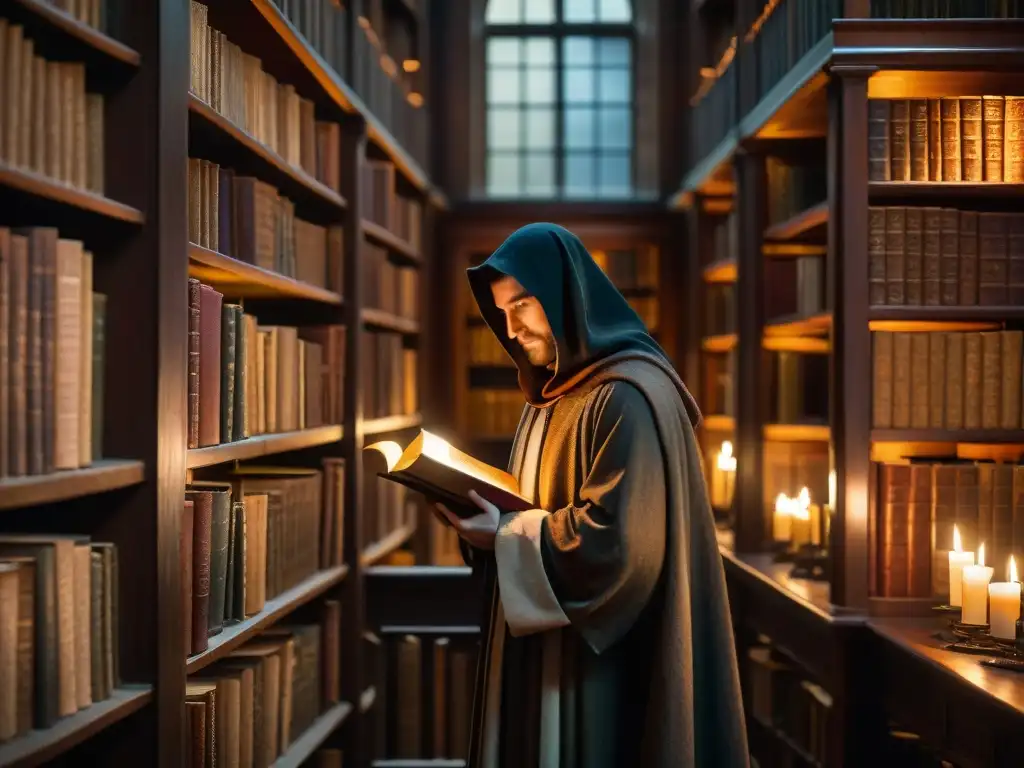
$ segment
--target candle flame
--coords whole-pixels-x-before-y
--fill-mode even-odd
[[[953,551],[957,553],[963,553],[962,544],[960,533],[958,527],[954,523],[953,534]]]
[[[733,454],[733,446],[731,441],[723,441],[717,457],[717,468],[724,471],[735,471],[737,466],[737,462],[736,458]]]
[[[985,566],[985,546],[982,542],[979,547],[978,552],[977,564],[980,566]]]
[[[790,506],[788,497],[783,493],[779,493],[775,501],[775,511],[781,514],[790,514]]]
[[[1008,573],[1009,571],[1008,581],[1013,582],[1018,582],[1019,580],[1016,566],[1014,557],[1011,555],[1009,559]]]
[[[797,500],[802,508],[807,509],[810,505],[810,496],[808,487],[803,487],[799,493],[797,499]]]

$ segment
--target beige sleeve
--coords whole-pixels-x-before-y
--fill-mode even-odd
[[[545,573],[540,549],[542,522],[550,514],[544,510],[534,509],[516,513],[508,513],[502,516],[495,540],[495,551],[500,599],[511,634],[516,637],[567,626],[570,622],[559,604]]]

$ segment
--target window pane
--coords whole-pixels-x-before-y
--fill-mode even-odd
[[[533,153],[526,157],[526,172],[524,180],[525,192],[527,196],[543,196],[550,197],[554,195],[555,189],[554,175],[555,167],[552,153]]]
[[[575,197],[590,197],[594,195],[595,179],[594,172],[595,168],[593,155],[576,153],[567,155],[564,162],[564,189],[566,196]]]
[[[624,154],[602,155],[598,160],[599,186],[601,196],[621,196],[628,195],[632,189],[630,161],[629,156]]]
[[[565,113],[563,144],[568,149],[588,149],[594,146],[595,111],[591,108],[575,107],[565,107]]]
[[[487,99],[489,103],[499,104],[520,103],[520,89],[521,75],[518,69],[496,68],[490,68],[488,72]]]
[[[516,38],[509,38],[493,37],[487,40],[487,65],[503,65],[518,66],[520,62],[520,39]]]
[[[602,38],[597,40],[598,50],[598,60],[601,67],[629,67],[631,63],[630,58],[630,41],[626,38]]]
[[[629,71],[624,69],[606,69],[599,71],[599,100],[603,103],[628,104],[631,100]]]
[[[497,108],[491,107],[488,111],[487,143],[489,148],[503,150],[518,149],[521,145],[522,136],[521,125],[521,114],[517,108]]]
[[[630,0],[598,0],[599,21],[609,23],[626,23],[631,21],[631,15]]]
[[[521,4],[522,0],[488,0],[486,15],[486,23],[491,24],[499,24],[516,23],[521,22]]]
[[[543,38],[533,37],[525,39],[525,52],[524,61],[527,67],[550,67],[554,66],[554,38]]]
[[[563,0],[563,17],[566,22],[574,23],[577,22],[587,23],[596,21],[596,15],[595,0]]]
[[[487,185],[489,194],[497,196],[517,196],[520,191],[520,159],[518,154],[491,154],[488,159],[488,178]]]
[[[627,150],[631,148],[631,128],[632,112],[629,108],[607,107],[601,110],[599,125],[599,145],[606,149],[620,149]]]
[[[583,103],[590,104],[594,102],[594,71],[589,69],[570,68],[563,70],[563,99],[568,103]]]
[[[545,107],[529,109],[525,114],[525,144],[528,148],[538,150],[545,150],[554,148],[555,140],[555,113],[552,108]]]
[[[593,64],[594,60],[594,39],[586,37],[568,37],[563,39],[563,66],[589,66]]]
[[[525,101],[534,104],[550,104],[555,102],[555,78],[553,69],[548,68],[544,69],[530,69],[526,71],[525,94]]]
[[[525,0],[525,17],[524,19],[526,23],[553,23],[555,18],[554,9],[554,0]]]

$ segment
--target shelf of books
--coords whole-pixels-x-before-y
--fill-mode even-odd
[[[820,15],[806,2],[783,0],[752,16],[727,15],[740,42],[726,63],[697,94],[694,121],[716,108],[711,95],[727,90],[736,115],[703,140],[675,204],[688,209],[690,274],[702,295],[689,316],[702,329],[689,335],[706,420],[702,440],[713,503],[730,511],[720,537],[746,676],[752,752],[759,761],[857,765],[862,754],[935,754],[973,765],[987,752],[956,746],[947,720],[926,715],[898,692],[909,680],[894,679],[871,693],[858,684],[854,648],[880,642],[912,667],[927,662],[949,671],[963,668],[963,658],[921,640],[949,624],[935,609],[950,602],[954,526],[964,552],[984,552],[998,582],[1007,578],[1009,556],[1024,557],[1013,526],[1019,464],[1024,448],[1021,414],[1022,298],[1017,264],[1024,234],[1012,200],[1023,191],[1021,129],[1024,80],[1008,59],[1020,50],[1018,12],[1010,3],[959,9],[952,17],[989,14],[1002,20],[903,18],[904,4],[845,2]],[[1007,702],[997,685],[962,672],[951,696],[980,702],[970,721],[984,729]],[[855,707],[877,707],[890,719],[867,730],[847,719]],[[983,44],[989,52],[979,59],[968,50]]]
[[[405,496],[361,476],[363,436],[418,426],[419,267],[429,261],[430,184],[421,169],[426,113],[412,79],[380,64],[385,48],[402,63],[415,60],[416,25],[396,24],[413,43],[379,33],[378,50],[359,49],[362,99],[345,102],[333,89],[349,75],[331,67],[351,60],[345,28],[369,38],[390,24],[391,12],[366,25],[336,4],[191,3],[187,16],[170,3],[16,1],[0,10],[0,84],[8,108],[0,121],[0,436],[0,692],[0,766],[33,766],[66,757],[68,761],[171,766],[228,763],[299,766],[316,754],[323,765],[370,764],[351,722],[360,718],[364,551],[398,546],[416,525]]]

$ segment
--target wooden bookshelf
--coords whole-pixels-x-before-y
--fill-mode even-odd
[[[15,509],[57,502],[129,487],[143,482],[145,467],[141,461],[99,459],[86,468],[67,470],[41,475],[3,478],[0,482],[0,509]]]
[[[404,308],[401,316],[373,306],[362,277],[370,243],[382,246],[396,266],[430,273],[433,256],[433,215],[444,199],[425,174],[427,107],[375,114],[405,84],[364,75],[381,70],[380,51],[363,48],[337,57],[341,70],[314,48],[323,41],[263,0],[216,0],[205,21],[244,53],[258,57],[265,77],[293,88],[316,121],[339,128],[336,157],[314,147],[314,161],[238,115],[199,88],[192,76],[188,4],[123,2],[102,31],[43,0],[14,0],[0,15],[34,41],[37,57],[84,64],[86,92],[102,96],[102,133],[88,135],[101,150],[99,180],[77,185],[44,175],[31,158],[8,157],[0,146],[0,228],[47,226],[92,253],[92,290],[107,297],[100,387],[93,422],[103,428],[99,452],[78,468],[30,474],[0,470],[1,532],[31,531],[50,536],[72,533],[117,546],[115,621],[118,675],[110,696],[0,745],[0,765],[107,762],[177,768],[186,762],[185,682],[188,675],[217,675],[234,653],[275,627],[306,626],[340,603],[340,701],[328,701],[273,765],[304,765],[321,747],[344,748],[347,763],[366,768],[373,758],[365,726],[366,685],[361,640],[365,624],[364,562],[377,562],[407,542],[414,529],[406,519],[375,541],[363,539],[378,512],[365,492],[361,456],[364,435],[414,429],[424,417],[399,407],[382,419],[363,419],[362,400],[378,383],[357,374],[368,333],[397,334],[411,350],[432,321]],[[257,613],[226,623],[201,652],[190,656],[183,634],[183,570],[179,548],[186,483],[220,479],[249,465],[320,469],[325,459],[345,460],[343,562],[314,572],[268,600]],[[261,434],[188,450],[189,277],[210,286],[265,326],[341,326],[345,328],[341,391],[331,393],[340,417],[322,426]],[[289,258],[276,243],[272,268],[240,244],[220,252],[206,239],[189,241],[191,210],[186,169],[190,155],[270,186],[295,219],[321,229],[340,228],[342,257],[305,282],[295,262],[307,249],[300,241]],[[396,169],[393,193],[419,215],[401,221],[372,210],[375,193],[362,169],[366,160],[390,161]],[[360,29],[356,10],[331,5],[352,31]],[[427,2],[415,4],[426,20]],[[408,21],[408,8],[395,8]]]
[[[732,31],[740,41],[732,58],[701,91],[690,111],[703,130],[678,194],[669,202],[687,213],[691,319],[700,328],[708,292],[735,281],[735,333],[691,332],[689,380],[702,381],[714,358],[732,349],[735,415],[714,414],[702,430],[713,440],[732,439],[738,467],[728,540],[721,542],[743,666],[753,633],[765,635],[789,665],[802,670],[833,697],[826,754],[811,761],[836,766],[860,765],[879,753],[888,727],[883,718],[841,722],[850,712],[883,711],[901,726],[919,733],[942,756],[959,764],[982,764],[995,753],[958,740],[948,723],[914,717],[930,690],[964,702],[972,696],[947,673],[911,675],[900,668],[908,650],[924,664],[978,667],[970,657],[923,649],[925,633],[938,627],[935,618],[894,618],[931,612],[940,597],[882,597],[876,585],[883,492],[877,462],[952,453],[963,461],[1018,461],[1024,442],[1021,429],[921,429],[873,427],[873,333],[968,333],[1020,329],[1021,308],[1006,302],[963,301],[966,306],[905,301],[871,306],[869,288],[869,207],[938,207],[981,212],[1009,212],[1021,181],[890,181],[869,172],[869,158],[881,162],[880,150],[869,150],[869,99],[923,100],[982,93],[1024,95],[1019,72],[992,63],[1020,52],[1021,19],[867,19],[883,5],[854,2],[824,4],[787,0],[758,10],[730,2]],[[772,510],[766,487],[771,459],[783,442],[827,451],[836,484],[831,506],[826,558],[815,580],[774,555]],[[829,417],[823,424],[771,424],[762,359],[765,349],[829,356],[828,397]],[[818,153],[808,173],[826,174],[827,199],[796,207],[797,213],[768,227],[770,157],[797,167]],[[790,287],[780,283],[777,260],[804,260],[818,255],[824,262],[819,311],[769,312]],[[717,253],[711,258],[715,220],[703,202],[721,195],[730,188],[740,221],[733,267]],[[752,755],[773,764],[773,755],[793,754],[789,734],[750,720]],[[870,653],[882,653],[886,659],[881,697],[857,684],[856,671]],[[970,672],[971,684],[995,696],[1020,696],[1021,682]],[[993,734],[997,728],[966,712],[961,714],[980,733]],[[918,621],[917,636],[900,637],[900,622]],[[793,194],[812,197],[794,181],[785,191],[788,205]],[[870,640],[868,626],[874,614],[885,617]],[[700,20],[691,31],[695,43],[709,28]],[[969,54],[980,44],[988,49],[984,63]],[[798,263],[792,281],[804,280]]]

